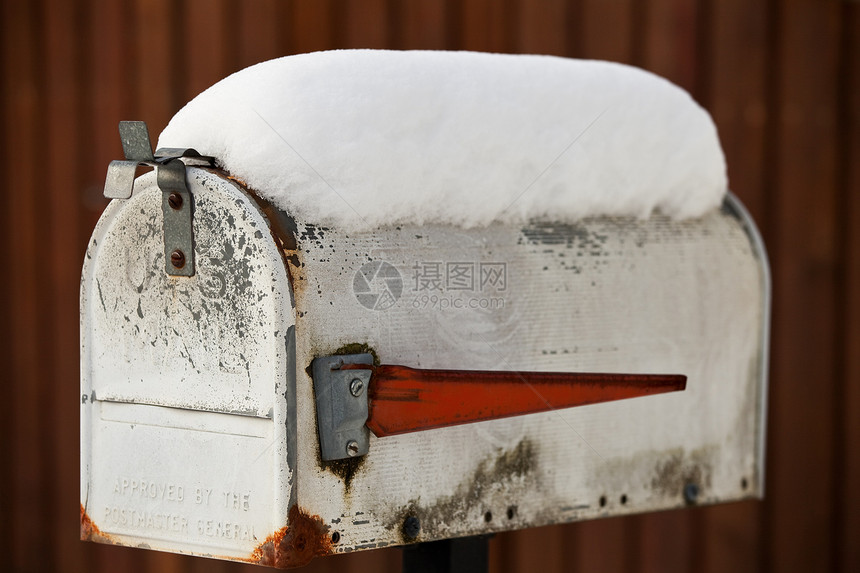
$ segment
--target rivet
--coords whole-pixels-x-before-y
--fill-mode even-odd
[[[183,198],[181,194],[173,192],[169,195],[168,200],[168,205],[175,210],[179,210],[183,205]]]
[[[358,378],[356,378],[351,381],[350,386],[350,391],[353,396],[356,397],[360,396],[364,388],[364,384],[362,380]]]
[[[355,457],[359,451],[359,446],[356,440],[350,440],[346,446],[346,450],[347,454],[351,457]]]
[[[403,534],[405,538],[409,540],[413,540],[418,537],[420,530],[420,522],[418,518],[414,516],[408,516],[404,521],[402,529]]]
[[[690,482],[685,485],[683,491],[683,495],[685,500],[687,504],[692,505],[696,503],[699,495],[699,488],[696,483]]]
[[[185,255],[181,250],[177,249],[170,254],[171,263],[175,268],[180,269],[185,266]]]

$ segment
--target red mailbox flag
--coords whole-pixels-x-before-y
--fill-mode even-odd
[[[686,375],[529,372],[417,369],[396,365],[343,364],[342,369],[369,369],[373,371],[368,389],[369,407],[367,426],[376,436],[380,437],[584,405],[683,390],[686,386]]]

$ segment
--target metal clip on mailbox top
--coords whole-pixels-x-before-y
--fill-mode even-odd
[[[159,149],[153,154],[146,124],[141,121],[120,121],[119,129],[126,160],[112,160],[108,168],[104,192],[105,197],[112,199],[129,199],[132,194],[137,166],[145,165],[155,168],[158,187],[163,191],[162,207],[165,263],[165,270],[168,275],[189,277],[195,274],[194,247],[192,219],[193,201],[186,182],[186,165],[214,166],[214,158],[200,155],[195,149],[167,148]]]

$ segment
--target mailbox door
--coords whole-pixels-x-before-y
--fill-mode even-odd
[[[191,278],[166,275],[163,241],[162,193],[152,172],[137,179],[131,199],[112,201],[102,216],[87,250],[81,289],[81,514],[82,538],[169,551],[258,561],[261,546],[272,533],[284,527],[295,491],[294,317],[283,253],[256,201],[236,184],[212,172],[191,167],[187,177],[193,203],[193,226],[196,272]]]

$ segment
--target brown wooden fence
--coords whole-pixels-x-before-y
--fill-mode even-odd
[[[628,62],[659,73],[689,90],[714,116],[725,148],[732,187],[757,219],[770,252],[775,284],[766,500],[567,525],[499,535],[490,544],[493,571],[662,572],[689,571],[860,571],[860,101],[860,4],[833,0],[499,0],[317,0],[313,1],[237,0],[4,0],[2,11],[2,131],[0,153],[5,181],[1,217],[3,279],[0,283],[0,361],[6,408],[0,415],[0,561],[14,571],[239,571],[240,565],[78,542],[78,285],[85,244],[105,202],[101,195],[107,162],[121,156],[116,124],[123,119],[143,119],[155,135],[185,102],[218,79],[255,62],[293,53],[346,47],[454,49],[542,53]],[[398,571],[400,554],[394,549],[317,560],[308,571]]]

